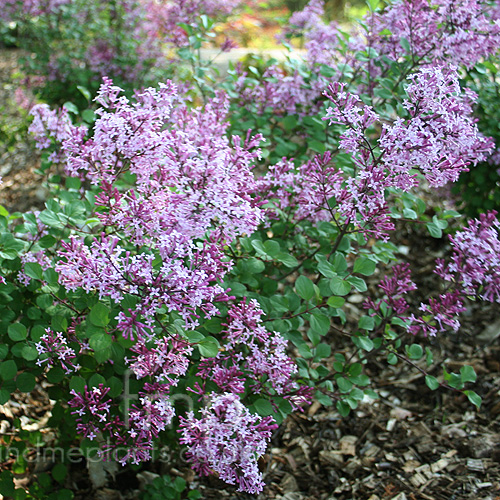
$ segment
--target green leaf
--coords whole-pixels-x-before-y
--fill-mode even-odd
[[[14,238],[12,234],[8,233],[1,233],[0,238],[0,257],[1,257],[7,260],[13,260],[18,257],[20,252],[24,249],[25,243],[21,240]]]
[[[41,280],[43,276],[43,271],[41,265],[35,262],[28,262],[24,264],[24,271],[26,275],[34,279],[36,279]]]
[[[58,274],[54,269],[50,268],[43,271],[43,279],[50,285],[54,285],[54,286],[58,284]]]
[[[435,238],[441,238],[442,236],[442,230],[437,224],[433,222],[430,222],[426,224],[427,228],[428,229],[431,236]]]
[[[47,379],[50,383],[54,384],[57,384],[63,380],[66,376],[64,371],[61,367],[57,366],[53,366],[47,373]]]
[[[1,363],[0,364],[0,377],[5,381],[6,381],[14,379],[17,373],[17,365],[15,361],[13,360],[8,360]]]
[[[476,373],[473,367],[471,366],[466,365],[466,366],[461,367],[460,371],[461,379],[463,383],[471,382],[473,383],[476,381],[477,377]]]
[[[272,240],[268,240],[264,242],[264,244],[265,252],[270,256],[273,258],[277,256],[277,255],[280,251],[280,246],[278,242]]]
[[[19,391],[24,392],[31,392],[34,388],[36,384],[36,377],[31,373],[25,372],[19,374],[16,379],[16,384]]]
[[[255,274],[261,273],[265,268],[265,263],[261,260],[258,259],[254,257],[249,258],[249,259],[242,261],[240,261],[244,263],[245,270],[248,272]]]
[[[97,387],[102,384],[103,385],[107,384],[105,378],[101,375],[97,373],[94,373],[90,378],[88,382],[88,386],[91,387]]]
[[[327,334],[330,328],[330,320],[327,316],[320,314],[314,313],[316,314],[311,314],[310,319],[309,318],[311,329],[312,329],[322,336]]]
[[[314,139],[310,140],[307,144],[309,148],[316,152],[321,154],[325,153],[326,149],[326,147],[324,143]]]
[[[47,209],[38,214],[40,221],[50,227],[57,229],[62,229],[66,226],[57,215],[53,212]]]
[[[93,110],[89,109],[87,109],[82,112],[82,119],[89,124],[91,124],[95,122],[96,118],[96,116]]]
[[[331,398],[325,394],[318,390],[315,394],[315,398],[318,402],[324,406],[328,407],[333,405],[333,402]]]
[[[366,283],[363,279],[356,276],[349,276],[346,278],[346,282],[347,281],[355,287],[357,291],[362,292],[363,292],[367,291],[367,287]]]
[[[262,398],[258,398],[253,404],[258,414],[262,416],[269,416],[274,414],[274,411],[272,405],[268,400]]]
[[[27,338],[27,329],[23,324],[19,323],[15,323],[8,326],[8,334],[11,340],[15,341],[16,342],[24,340]]]
[[[331,354],[331,346],[327,344],[323,343],[317,345],[315,352],[315,357],[322,359],[329,357]]]
[[[330,288],[333,294],[340,296],[346,295],[350,292],[351,288],[351,284],[348,282],[337,276],[335,276],[330,279]]]
[[[297,126],[298,122],[297,117],[293,115],[288,115],[283,118],[282,123],[285,130],[290,131],[292,130]]]
[[[333,296],[328,298],[327,303],[328,306],[337,309],[343,307],[345,303],[345,299],[342,297],[337,296]]]
[[[358,328],[370,331],[374,329],[375,323],[375,318],[370,316],[364,316],[360,317],[358,324]]]
[[[343,377],[339,377],[336,381],[340,391],[343,393],[346,393],[352,390],[353,384],[347,379]]]
[[[57,464],[53,467],[51,472],[52,476],[57,482],[61,483],[65,478],[67,474],[67,468],[65,464],[60,463],[58,464]]]
[[[6,404],[8,400],[9,402],[10,396],[10,391],[5,389],[0,389],[0,405]],[[0,487],[0,493],[4,493],[1,489],[1,484]]]
[[[197,346],[201,355],[204,357],[214,357],[218,354],[219,350],[219,342],[213,337],[209,336],[204,338]]]
[[[399,41],[400,44],[407,54],[409,54],[411,53],[411,49],[409,41],[404,37],[402,37]]]
[[[343,401],[337,401],[336,406],[337,410],[342,417],[344,417],[348,416],[351,410],[351,408],[348,404]]]
[[[12,474],[9,470],[5,470],[0,473],[0,493],[7,497],[13,497],[15,493],[15,488]]]
[[[109,317],[108,317],[110,310],[107,306],[100,302],[99,302],[93,306],[88,316],[88,319],[93,325],[102,327],[107,325],[109,322]]]
[[[180,493],[184,491],[186,488],[186,481],[181,477],[176,477],[172,484],[175,490]]]
[[[314,284],[310,279],[302,275],[298,277],[295,283],[295,287],[298,295],[303,299],[307,301],[312,299],[315,295]]]
[[[422,357],[424,352],[422,347],[418,344],[412,344],[411,346],[407,347],[407,353],[410,359],[414,360],[418,360]]]
[[[313,358],[313,355],[309,347],[306,343],[303,343],[297,346],[297,347],[300,354],[304,359],[309,359]]]
[[[337,276],[337,273],[335,267],[329,262],[325,260],[320,260],[318,263],[318,271],[324,276],[328,278],[332,278]]]
[[[89,340],[89,344],[92,349],[96,352],[102,351],[110,347],[112,343],[112,339],[110,335],[102,332],[99,332],[92,335]]]
[[[363,275],[368,276],[372,275],[375,270],[376,266],[376,262],[366,257],[360,257],[356,259],[354,264],[353,271],[354,273],[358,273]]]
[[[276,259],[287,267],[290,268],[296,267],[299,264],[296,258],[290,254],[285,252],[280,252],[276,255]]]
[[[86,382],[84,378],[80,376],[72,376],[69,383],[69,389],[74,391],[80,394],[83,394],[85,390]]]
[[[432,390],[432,391],[436,390],[439,386],[439,384],[438,380],[434,377],[430,375],[426,375],[425,378],[426,386],[427,384],[428,388]]]
[[[4,360],[7,355],[9,350],[8,346],[4,344],[0,344],[0,360]]]
[[[69,112],[78,115],[79,113],[79,111],[77,107],[74,103],[68,101],[63,104],[63,108],[64,108]]]
[[[320,343],[321,337],[319,333],[313,329],[309,329],[307,333],[307,335],[313,346],[314,347]]]
[[[429,366],[432,364],[433,360],[433,354],[429,347],[426,347],[425,351],[426,353],[426,365]]]
[[[89,90],[85,87],[78,85],[77,88],[80,92],[85,98],[86,100],[90,102],[91,98],[91,94]]]
[[[356,337],[352,338],[354,344],[358,347],[368,352],[369,352],[373,349],[374,345],[373,341],[368,337],[366,336],[360,336]]]
[[[390,352],[387,356],[387,362],[391,365],[396,365],[398,361],[398,359],[396,355],[394,353]]]
[[[478,408],[480,408],[482,402],[482,398],[475,392],[470,390],[465,390],[464,393],[468,398],[470,402]]]

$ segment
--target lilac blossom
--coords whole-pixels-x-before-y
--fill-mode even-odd
[[[218,353],[216,357],[202,360],[197,373],[204,381],[214,381],[221,390],[237,393],[243,393],[245,380],[251,380],[249,388],[254,393],[262,393],[269,389],[288,400],[292,400],[298,389],[298,385],[292,378],[297,370],[296,364],[286,353],[287,343],[278,332],[269,332],[262,323],[263,312],[256,300],[243,301],[237,305],[233,305],[228,312],[228,320],[223,331],[225,343],[225,350]],[[308,403],[305,399],[300,403]]]
[[[257,148],[262,136],[249,136],[243,141],[237,137],[229,139],[226,135],[228,124],[225,120],[228,109],[227,99],[221,94],[208,102],[205,107],[192,110],[180,102],[173,84],[160,85],[159,90],[147,89],[137,95],[137,102],[131,103],[120,94],[121,90],[106,79],[96,99],[103,107],[99,110],[93,138],[85,141],[78,133],[63,142],[63,148],[68,156],[67,172],[71,175],[85,175],[95,184],[102,182],[105,189],[110,188],[117,176],[124,171],[129,171],[137,176],[136,188],[122,196],[116,191],[102,193],[97,202],[104,208],[103,222],[123,230],[136,244],[143,244],[154,235],[177,231],[188,237],[202,237],[209,230],[221,230],[228,239],[253,232],[264,218],[257,203],[251,196],[255,182],[252,172],[252,163],[261,153]]]
[[[430,298],[428,304],[422,303],[419,309],[422,314],[416,316],[413,314],[409,316],[410,323],[407,330],[414,335],[421,332],[426,336],[436,336],[437,333],[445,332],[450,329],[456,332],[460,328],[459,315],[466,310],[462,297],[462,293],[458,291],[443,293],[437,298]]]
[[[303,32],[305,40],[304,47],[307,52],[307,60],[311,68],[318,64],[324,64],[330,66],[334,66],[338,59],[339,32],[337,27],[337,23],[333,22],[326,24],[323,20],[324,14],[324,0],[311,0],[302,11],[295,12],[290,18],[289,22],[292,28],[287,29],[292,35],[297,28]]]
[[[126,361],[137,378],[150,377],[158,382],[171,386],[177,385],[179,377],[183,376],[187,371],[190,361],[189,357],[192,353],[193,349],[191,345],[185,340],[178,337],[166,337],[154,340],[154,347],[149,347],[143,342],[139,342],[130,348],[135,353],[133,357]]]
[[[406,88],[407,97],[402,106],[408,111],[409,119],[398,118],[392,125],[385,125],[379,143],[383,158],[383,163],[392,177],[394,185],[404,190],[417,184],[417,179],[411,175],[411,169],[416,168],[424,175],[431,186],[438,187],[457,180],[460,173],[468,169],[466,165],[485,160],[487,153],[493,148],[493,141],[481,135],[472,116],[472,105],[478,97],[468,89],[462,93],[458,81],[457,69],[434,66],[427,68],[421,68],[419,72],[408,77],[410,83]]]
[[[191,242],[181,240],[179,235],[178,244],[169,246],[170,253],[163,255],[160,250],[163,260],[159,269],[155,269],[153,254],[143,253],[132,255],[118,244],[118,238],[102,237],[94,240],[90,248],[84,245],[83,241],[71,236],[69,243],[62,242],[63,249],[59,253],[61,259],[55,268],[59,275],[59,282],[69,290],[75,290],[79,287],[88,292],[96,291],[101,298],[108,297],[120,304],[126,294],[140,295],[141,299],[134,313],[140,313],[147,325],[149,319],[153,319],[158,309],[163,306],[170,312],[177,311],[186,322],[186,326],[193,328],[198,325],[199,310],[208,318],[219,313],[213,302],[228,300],[228,295],[216,281],[222,279],[229,266],[228,262],[222,262],[223,254],[216,244],[207,244],[200,250]],[[187,265],[183,262],[183,257],[190,258],[191,263]]]
[[[227,393],[220,395],[212,395],[209,406],[200,410],[201,415],[198,419],[193,412],[188,412],[186,419],[182,417],[179,431],[182,435],[180,442],[188,447],[186,457],[192,464],[193,469],[202,475],[208,475],[214,472],[227,483],[237,485],[239,491],[245,491],[249,493],[260,493],[263,489],[262,473],[258,469],[257,460],[265,451],[273,429],[278,428],[271,417],[264,418],[251,414],[236,394]]]
[[[169,425],[175,413],[174,409],[168,395],[168,387],[162,384],[145,384],[143,390],[139,392],[139,403],[132,405],[127,415],[125,422],[113,414],[114,406],[112,399],[108,397],[109,389],[101,384],[90,389],[87,386],[81,394],[71,390],[73,397],[68,403],[73,409],[72,414],[77,415],[77,432],[92,441],[102,434],[109,438],[101,444],[99,454],[103,459],[108,460],[112,458],[124,465],[129,462],[136,464],[151,459],[154,439]]]
[[[67,402],[69,406],[76,409],[71,413],[77,415],[77,432],[81,433],[87,439],[94,440],[101,431],[101,427],[110,420],[111,399],[107,395],[110,389],[101,384],[97,387],[89,388],[85,387],[83,394],[78,393],[74,390],[69,391],[74,397]]]
[[[257,114],[263,114],[271,109],[276,115],[295,115],[303,116],[318,112],[322,104],[319,98],[326,82],[307,82],[303,75],[295,68],[284,68],[278,65],[271,65],[263,73],[262,80],[256,83],[247,79],[248,73],[237,68],[239,76],[234,88],[238,95],[238,105],[242,107],[256,107]]]
[[[28,17],[50,14],[57,14],[61,6],[70,3],[75,0],[24,0],[20,3],[19,0],[3,0],[0,4],[0,15],[2,19],[10,21],[17,19],[20,15]]]
[[[467,0],[460,2],[453,0],[436,0],[430,3],[426,0],[395,0],[384,11],[370,14],[365,21],[370,28],[369,43],[381,55],[387,55],[396,61],[401,56],[402,50],[401,39],[407,39],[413,60],[433,63],[439,61],[471,67],[481,60],[496,52],[500,44],[500,20],[494,11],[488,12],[487,2],[479,0]]]
[[[500,246],[499,233],[500,225],[496,216],[496,212],[492,211],[481,215],[479,219],[474,219],[469,222],[468,226],[449,237],[452,247],[451,261],[447,263],[442,259],[437,259],[435,272],[447,283],[450,290],[436,298],[431,298],[427,304],[422,303],[420,307],[421,315],[417,317],[413,315],[410,316],[411,323],[407,330],[414,334],[421,331],[426,335],[435,335],[448,329],[455,331],[460,327],[459,314],[465,311],[464,298],[471,296],[478,296],[484,300],[492,302],[500,302]]]
[[[18,274],[17,278],[19,282],[25,286],[28,286],[32,279],[32,278],[25,273],[25,265],[28,263],[36,263],[41,266],[42,270],[46,270],[52,267],[52,260],[46,255],[44,249],[36,252],[30,251],[20,256],[22,267]]]
[[[417,289],[415,283],[411,281],[411,272],[409,264],[405,263],[401,263],[394,266],[392,270],[393,276],[391,277],[385,276],[379,284],[379,288],[385,292],[385,296],[379,301],[375,301],[368,299],[364,304],[365,309],[372,309],[378,314],[382,314],[382,304],[388,306],[397,317],[404,319],[409,307],[409,305],[405,297],[406,294]]]
[[[478,296],[487,301],[500,303],[500,243],[499,236],[500,224],[494,211],[479,215],[480,218],[469,221],[468,226],[449,237],[453,251],[450,262],[446,264],[443,259],[437,260],[436,273],[447,282],[452,282],[465,296]]]
[[[242,3],[241,0],[178,0],[174,2],[161,2],[149,1],[148,5],[149,19],[158,25],[158,34],[164,37],[165,40],[180,48],[188,44],[188,33],[178,24],[182,23],[190,25],[194,25],[198,23],[200,14],[205,14],[210,17],[215,17],[226,16],[232,13],[236,7]]]
[[[34,117],[28,131],[33,135],[37,148],[42,150],[50,148],[53,144],[60,144],[67,139],[73,134],[82,138],[86,133],[86,127],[74,127],[72,123],[66,108],[61,108],[58,110],[51,110],[47,104],[37,104],[31,108],[30,114]],[[62,162],[65,158],[64,154],[59,149],[52,152],[48,159],[50,162]]]
[[[65,370],[66,374],[78,371],[81,367],[77,364],[75,364],[76,358],[75,350],[67,345],[67,341],[61,332],[53,332],[50,328],[46,328],[45,333],[41,336],[39,341],[35,345],[38,355],[37,365],[42,366],[45,364],[50,367],[58,364]]]

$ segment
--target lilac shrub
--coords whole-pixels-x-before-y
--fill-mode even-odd
[[[176,414],[174,403],[176,391],[212,397],[213,403],[205,411],[207,427],[212,425],[209,413],[220,419],[225,411],[230,421],[238,413],[242,422],[232,421],[242,433],[236,436],[230,428],[225,439],[237,448],[246,428],[253,441],[239,450],[237,458],[230,453],[220,464],[220,476],[245,491],[260,492],[263,483],[255,461],[264,451],[277,417],[269,415],[262,419],[250,412],[239,399],[249,389],[248,401],[280,408],[285,412],[309,403],[312,395],[294,380],[298,368],[287,352],[287,342],[279,332],[269,332],[260,321],[263,312],[255,301],[239,303],[223,283],[235,262],[227,248],[244,235],[251,235],[265,219],[252,169],[260,153],[261,136],[248,133],[245,139],[227,136],[227,98],[218,94],[199,109],[188,107],[171,82],[137,92],[133,100],[125,97],[122,90],[106,77],[95,99],[99,106],[92,130],[71,124],[65,111],[51,112],[43,106],[34,109],[33,131],[40,147],[58,151],[50,160],[62,162],[75,187],[71,198],[66,195],[49,205],[56,210],[59,203],[68,208],[67,217],[47,209],[34,218],[30,246],[25,249],[14,283],[42,291],[56,286],[49,300],[55,300],[59,317],[67,317],[66,326],[52,324],[36,342],[36,365],[42,369],[61,369],[71,377],[69,406],[79,434],[88,441],[99,443],[99,457],[136,464],[152,458],[159,435],[167,429]],[[102,375],[110,370],[118,375],[127,369],[137,385],[138,402],[124,408]],[[217,454],[210,459],[204,456],[205,440],[196,440],[187,427],[197,425],[192,413],[184,422],[181,442],[187,444],[194,467],[203,473],[213,469]],[[86,370],[76,362],[90,355],[98,362],[96,385],[82,377]],[[228,319],[217,337],[198,332],[207,322],[227,314]],[[65,234],[54,248],[46,238],[65,227]]]
[[[24,59],[24,66],[33,90],[44,100],[60,105],[69,100],[74,102],[83,110],[91,94],[95,93],[103,76],[111,77],[129,91],[158,82],[175,73],[180,60],[175,53],[176,49],[189,45],[189,34],[185,27],[202,27],[200,16],[224,17],[233,12],[241,1],[237,0],[218,2],[210,0],[184,0],[172,2],[159,2],[155,0],[116,0],[112,1],[94,0],[89,2],[82,0],[36,0],[25,2],[5,0],[0,15],[0,20],[7,23],[16,23],[19,33],[16,43],[32,55]]]
[[[46,182],[52,194],[43,211],[12,216],[0,211],[0,306],[2,327],[0,405],[16,390],[31,391],[38,380],[48,380],[50,398],[56,402],[50,424],[86,453],[127,466],[158,458],[160,446],[184,446],[188,462],[200,475],[214,474],[240,491],[258,494],[266,487],[258,465],[278,425],[293,411],[302,411],[314,399],[345,416],[365,399],[378,397],[364,368],[370,356],[391,363],[406,362],[425,373],[428,389],[435,390],[439,385],[461,391],[478,407],[481,399],[466,385],[476,379],[471,367],[437,378],[424,372],[432,360],[427,339],[459,331],[461,314],[471,298],[499,302],[498,252],[500,248],[496,213],[488,212],[449,235],[450,254],[436,263],[435,275],[443,282],[433,297],[420,297],[412,272],[392,241],[401,218],[439,238],[459,213],[427,204],[416,194],[455,182],[459,175],[487,158],[494,142],[481,134],[473,114],[478,95],[460,86],[461,71],[472,63],[463,46],[449,42],[447,50],[435,53],[412,39],[407,52],[403,26],[348,39],[321,21],[321,2],[316,1],[293,19],[296,28],[308,29],[308,61],[266,68],[262,82],[234,72],[221,89],[212,89],[197,72],[198,100],[184,86],[165,79],[155,87],[137,88],[132,95],[110,77],[104,77],[94,100],[97,110],[80,115],[70,105],[56,112],[45,105],[34,107],[31,130],[47,161],[62,170]],[[487,12],[473,19],[454,19],[468,33],[490,30],[481,55],[492,53],[496,26]],[[450,28],[432,16],[448,16],[445,2],[418,15],[437,24],[429,39],[451,37]],[[369,14],[364,27],[396,19],[392,12],[410,4],[399,2]],[[353,293],[365,297],[363,311],[347,316],[346,300]],[[340,335],[345,340],[343,352],[331,352]],[[202,40],[194,27],[184,24],[191,33],[189,42]],[[201,3],[178,3],[188,14]],[[392,37],[400,36],[401,52],[396,54]]]

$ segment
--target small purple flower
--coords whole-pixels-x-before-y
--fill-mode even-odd
[[[38,366],[42,366],[45,362],[48,366],[54,366],[58,363],[65,370],[66,374],[78,371],[81,367],[73,362],[76,360],[76,354],[74,350],[67,345],[67,341],[61,332],[54,332],[49,328],[45,328],[45,334],[40,337],[40,341],[35,344],[38,354],[38,359],[36,363]]]

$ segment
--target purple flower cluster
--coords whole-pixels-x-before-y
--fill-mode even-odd
[[[189,357],[193,350],[192,346],[183,339],[174,337],[169,337],[154,340],[154,347],[148,347],[146,343],[142,341],[135,344],[131,349],[136,355],[127,361],[132,371],[138,379],[145,377],[150,377],[160,383],[167,384],[174,387],[178,382],[178,378],[186,373],[190,362]]]
[[[38,355],[38,359],[35,363],[39,366],[45,364],[48,366],[54,366],[58,364],[65,370],[66,374],[78,371],[81,367],[77,364],[75,364],[76,356],[75,350],[67,345],[67,341],[61,332],[53,332],[50,328],[46,328],[45,333],[35,345]]]
[[[96,99],[103,107],[99,109],[93,137],[86,140],[78,128],[73,127],[63,142],[63,150],[67,156],[67,173],[87,178],[103,188],[97,196],[98,216],[104,226],[119,232],[134,245],[151,249],[132,253],[121,246],[119,238],[100,235],[88,246],[83,239],[73,238],[63,244],[57,269],[60,275],[60,283],[72,291],[79,287],[120,303],[126,293],[141,297],[136,310],[120,317],[120,326],[129,333],[150,328],[156,311],[162,307],[179,313],[190,327],[196,327],[200,310],[207,318],[218,312],[214,303],[229,298],[217,281],[221,281],[231,265],[222,252],[222,244],[242,234],[251,234],[263,219],[263,214],[252,194],[255,190],[255,181],[251,170],[253,161],[259,155],[258,144],[261,138],[248,136],[245,141],[235,137],[230,141],[226,136],[227,102],[223,96],[217,96],[202,109],[189,110],[180,100],[172,83],[161,85],[159,90],[147,89],[138,94],[135,102],[131,103],[110,80],[105,80]],[[115,189],[114,182],[125,170],[135,175],[135,185],[127,191]],[[161,263],[155,262],[155,253],[161,257]]]
[[[415,334],[421,332],[426,336],[434,336],[438,333],[445,332],[450,329],[456,332],[460,326],[458,316],[466,310],[463,300],[463,294],[459,291],[445,293],[436,298],[430,298],[428,304],[421,303],[419,310],[423,313],[417,317],[412,314],[409,318],[411,324],[407,328],[410,333]]]
[[[319,99],[325,85],[324,81],[307,82],[302,74],[296,69],[286,69],[277,65],[272,65],[265,70],[262,76],[262,80],[256,83],[249,84],[247,79],[248,73],[238,67],[239,77],[235,85],[235,89],[238,93],[238,106],[250,108],[256,105],[256,112],[263,115],[266,110],[272,109],[274,113],[281,116],[291,114],[297,114],[301,116],[319,111],[321,104]]]
[[[111,400],[107,395],[110,389],[101,384],[97,387],[94,387],[89,390],[86,386],[83,393],[78,393],[74,390],[69,391],[74,397],[67,402],[70,407],[76,408],[72,413],[77,415],[77,431],[90,440],[94,440],[101,432],[102,426],[109,425],[110,417]]]
[[[238,395],[228,393],[220,395],[213,395],[209,406],[201,410],[201,417],[197,419],[193,412],[188,412],[186,419],[182,417],[179,432],[182,432],[181,443],[188,445],[187,459],[192,463],[193,469],[203,476],[216,472],[222,480],[229,484],[238,485],[238,491],[245,491],[249,493],[260,493],[263,489],[262,473],[258,470],[257,459],[264,454],[273,429],[278,428],[271,417],[262,418],[257,415],[253,415],[241,402]]]
[[[70,3],[75,0],[24,0],[20,3],[19,0],[3,0],[0,3],[0,18],[10,21],[21,15],[28,17],[33,17],[43,15],[48,13],[53,14],[57,14],[61,6]]]
[[[286,354],[287,342],[278,332],[269,333],[262,323],[263,312],[256,300],[244,301],[239,304],[232,306],[228,313],[228,320],[224,330],[225,350],[218,353],[216,357],[204,359],[200,363],[197,375],[205,381],[214,382],[220,390],[240,394],[245,391],[245,382],[250,381],[249,390],[256,394],[271,390],[273,394],[279,395],[290,401],[294,407],[298,408],[301,404],[308,403],[306,396],[298,401],[296,397],[298,388],[297,383],[291,378],[297,370],[295,362]]]
[[[58,253],[61,258],[55,269],[59,274],[59,282],[69,290],[75,290],[79,287],[88,292],[97,291],[101,298],[108,297],[120,304],[126,294],[137,295],[140,300],[133,314],[141,314],[147,326],[154,319],[156,312],[163,306],[170,312],[177,311],[186,322],[186,326],[193,328],[198,325],[199,309],[207,318],[219,312],[213,302],[229,299],[221,285],[214,282],[222,279],[230,264],[221,260],[224,258],[219,245],[207,244],[202,249],[196,248],[193,242],[179,241],[174,245],[175,234],[169,238],[170,247],[163,244],[159,247],[162,263],[157,267],[154,262],[154,254],[147,252],[132,255],[118,244],[118,238],[102,236],[94,240],[90,248],[85,245],[82,239],[72,237],[68,243],[62,242],[63,249]],[[138,330],[136,322],[136,335]]]
[[[499,236],[500,224],[496,216],[496,212],[492,211],[481,215],[479,219],[472,219],[466,228],[449,237],[453,250],[451,261],[447,264],[442,260],[437,261],[436,273],[446,281],[454,283],[461,290],[464,295],[475,296],[477,295],[484,300],[500,303],[500,243]]]
[[[492,302],[500,302],[500,243],[499,234],[500,224],[496,216],[496,212],[492,211],[481,215],[479,219],[472,219],[466,227],[450,237],[452,248],[451,261],[447,263],[442,259],[437,260],[435,272],[446,282],[451,289],[437,298],[431,298],[428,304],[421,304],[420,309],[423,314],[418,317],[411,315],[411,324],[407,330],[414,334],[421,331],[426,335],[435,335],[448,329],[455,331],[460,327],[459,314],[465,311],[464,298],[472,296],[478,296],[482,299]]]
[[[242,3],[241,0],[178,0],[174,2],[159,2],[148,0],[148,5],[149,19],[157,28],[157,33],[168,42],[173,44],[178,47],[185,46],[188,42],[188,34],[178,23],[193,25],[199,23],[199,17],[202,13],[212,18],[228,15],[232,13],[236,7]]]
[[[30,113],[34,118],[29,128],[29,132],[33,135],[37,148],[42,150],[47,149],[54,145],[59,145],[73,134],[83,138],[86,132],[86,127],[74,127],[72,123],[66,108],[61,108],[57,110],[53,110],[46,104],[37,104],[31,108]],[[65,154],[59,149],[51,153],[48,160],[52,162],[61,162],[65,160]]]
[[[396,264],[392,269],[393,275],[392,277],[385,276],[378,286],[385,292],[385,297],[379,301],[375,301],[369,298],[364,304],[365,309],[373,309],[377,314],[384,315],[382,309],[382,304],[385,304],[398,318],[403,318],[409,308],[408,302],[406,300],[405,295],[409,292],[416,290],[416,285],[411,280],[411,271],[408,263]]]
[[[399,118],[391,125],[385,125],[379,143],[382,152],[384,165],[393,177],[395,186],[405,190],[416,185],[417,181],[411,174],[411,169],[415,168],[424,174],[431,187],[439,187],[457,180],[460,173],[466,170],[468,164],[485,160],[487,153],[493,148],[493,141],[481,135],[472,116],[472,106],[477,97],[474,93],[467,89],[462,93],[460,88],[456,69],[434,66],[423,69],[407,78],[412,82],[405,88],[408,98],[402,103],[409,115],[408,119]]]
[[[479,0],[466,0],[459,2],[452,0],[435,0],[431,2],[424,0],[395,0],[383,12],[370,14],[365,21],[371,30],[369,34],[369,45],[376,49],[380,55],[387,55],[396,61],[401,55],[402,49],[401,39],[407,39],[413,59],[426,62],[446,61],[450,63],[471,67],[482,59],[496,52],[500,44],[500,25],[498,17],[492,17],[495,13],[488,10],[488,2]]]
[[[109,439],[103,444],[99,454],[105,460],[113,459],[124,465],[128,463],[138,464],[143,461],[150,460],[154,445],[154,438],[158,437],[160,432],[165,430],[174,416],[175,412],[168,395],[168,389],[162,384],[145,384],[144,390],[139,392],[139,405],[132,405],[128,413],[126,423],[117,416],[112,414],[113,406],[112,400],[108,395],[110,389],[101,384],[97,387],[89,388],[85,387],[83,393],[78,393],[74,390],[70,391],[73,397],[68,403],[70,407],[75,408],[72,413],[77,415],[77,431],[85,437],[91,440],[95,439],[103,433],[107,433]]]
[[[323,64],[334,67],[339,57],[338,51],[339,39],[340,34],[336,23],[332,22],[327,24],[323,21],[324,11],[324,0],[311,0],[302,11],[295,12],[290,18],[289,22],[291,26],[287,31],[292,34],[298,29],[303,33],[305,41],[304,46],[307,52],[307,62],[313,70],[315,65]]]

